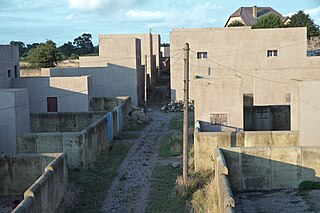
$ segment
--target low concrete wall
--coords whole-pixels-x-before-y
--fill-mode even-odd
[[[320,147],[243,147],[241,148],[221,148],[229,171],[228,176],[233,191],[245,191],[268,190],[291,188],[297,188],[302,181],[320,181]]]
[[[235,212],[234,208],[235,206],[235,202],[228,178],[228,168],[223,154],[221,150],[219,149],[215,149],[214,155],[215,163],[215,187],[217,196],[218,204],[217,208],[218,212],[223,213],[231,213]]]
[[[37,153],[60,152],[66,153],[68,157],[68,166],[71,168],[88,168],[96,159],[100,151],[108,147],[115,135],[119,134],[125,126],[127,117],[131,108],[130,98],[126,98],[119,106],[115,107],[113,111],[109,112],[93,123],[84,128],[80,131],[74,132],[58,132],[34,133],[20,134],[17,139],[17,147],[18,153]],[[67,119],[71,116],[71,121],[76,123],[78,117],[78,113],[70,113],[75,115],[70,115]],[[59,113],[53,113],[58,115],[54,116],[54,122],[59,122]],[[83,126],[85,122],[83,116],[79,116],[82,123]],[[43,127],[42,129],[48,129],[48,127]],[[46,121],[51,122],[46,117]],[[55,125],[49,125],[50,128]],[[64,126],[55,126],[59,128]]]
[[[30,154],[8,155],[0,155],[0,195],[18,195],[23,193],[44,171],[46,166],[57,157],[57,154],[51,154],[46,153],[42,154]]]
[[[67,159],[68,163],[68,167],[73,168],[77,168],[83,166],[84,148],[84,142],[85,144],[84,135],[80,132],[60,132],[56,133],[30,133],[22,134],[18,135],[17,140],[17,153],[55,153],[62,152],[67,153],[68,157]]]
[[[194,148],[195,168],[197,171],[203,169],[213,168],[213,157],[214,149],[218,147],[252,147],[265,146],[263,147],[272,146],[298,146],[298,131],[274,131],[234,132],[200,132],[201,127],[196,123],[194,138]]]
[[[78,132],[84,129],[92,123],[96,121],[106,114],[106,112],[91,112],[69,113],[59,113],[52,112],[54,113],[30,113],[30,124],[31,132]]]
[[[45,167],[45,171],[24,193],[24,199],[16,208],[13,212],[33,212],[38,213],[45,212],[54,212],[62,201],[68,184],[68,172],[67,167],[66,154],[60,153],[62,154],[50,154],[55,155],[55,159]],[[21,180],[24,180],[24,177],[20,177]]]

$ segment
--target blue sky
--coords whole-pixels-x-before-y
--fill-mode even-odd
[[[42,42],[47,39],[51,39],[60,45],[68,41],[73,41],[74,38],[85,33],[91,33],[93,37],[93,42],[97,45],[98,34],[125,33],[147,33],[150,27],[154,33],[160,33],[163,42],[169,42],[169,33],[172,28],[213,27],[223,27],[229,15],[241,6],[268,6],[272,7],[284,15],[292,14],[299,10],[303,10],[309,14],[314,19],[316,24],[320,25],[320,0],[210,0],[140,0],[34,0],[0,0],[0,44],[6,44],[13,40],[20,41],[27,43]]]

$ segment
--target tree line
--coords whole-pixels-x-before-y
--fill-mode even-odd
[[[262,28],[275,28],[296,27],[307,27],[307,35],[308,39],[315,36],[319,37],[320,35],[320,31],[319,26],[314,23],[309,14],[304,13],[303,11],[298,11],[298,12],[290,17],[290,20],[288,24],[284,24],[279,16],[278,16],[274,14],[269,14],[262,17],[257,20],[256,24],[255,24],[251,27],[255,29]],[[232,22],[227,26],[229,27],[233,27],[244,26],[243,22],[237,20]]]
[[[98,46],[94,46],[92,42],[92,37],[90,33],[85,33],[75,38],[72,43],[69,41],[58,47],[55,42],[51,40],[47,40],[42,43],[25,44],[21,41],[11,41],[9,45],[15,45],[19,47],[19,56],[21,61],[25,61],[29,63],[33,67],[38,68],[42,67],[46,68],[55,66],[58,62],[67,59],[75,59],[80,56],[87,55],[94,55],[98,54]]]

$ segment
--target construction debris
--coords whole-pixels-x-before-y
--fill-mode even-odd
[[[183,105],[184,105],[183,101],[171,101],[171,102],[161,107],[161,111],[168,112],[183,112]],[[194,111],[194,102],[192,101],[190,101],[188,105],[190,111]]]
[[[132,107],[130,112],[129,115],[129,119],[131,119],[136,122],[142,124],[148,124],[149,122],[149,118],[145,112],[144,108],[136,107]]]

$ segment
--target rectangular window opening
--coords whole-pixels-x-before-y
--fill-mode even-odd
[[[267,57],[277,57],[278,55],[278,50],[267,50]]]
[[[11,75],[11,70],[8,70],[8,74],[7,72],[8,78],[11,78],[12,74]]]
[[[207,58],[207,52],[197,52],[197,59]]]

